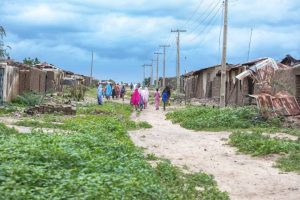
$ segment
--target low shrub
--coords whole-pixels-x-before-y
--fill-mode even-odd
[[[12,101],[15,104],[22,106],[33,106],[41,104],[43,102],[44,96],[40,94],[34,93],[24,93],[24,94],[17,96],[17,98]]]

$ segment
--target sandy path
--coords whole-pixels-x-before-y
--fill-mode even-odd
[[[172,161],[172,163],[178,166],[186,166],[190,170],[194,172],[203,171],[213,175],[218,183],[221,190],[228,192],[232,200],[242,200],[246,199],[257,200],[300,200],[300,175],[293,173],[282,173],[277,168],[273,168],[275,157],[261,158],[256,158],[245,155],[238,155],[235,149],[225,144],[230,134],[227,132],[220,132],[216,133],[210,132],[196,132],[185,129],[166,120],[163,111],[154,111],[153,106],[147,110],[142,112],[140,116],[135,119],[149,122],[153,127],[152,129],[142,130],[130,132],[130,136],[137,146],[146,148],[146,153],[154,153],[159,157],[163,157]]]

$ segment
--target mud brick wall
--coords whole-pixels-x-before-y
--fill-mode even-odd
[[[46,92],[54,92],[55,90],[55,75],[54,71],[47,71],[46,74]]]
[[[27,68],[29,69],[24,69],[20,70],[19,81],[20,86],[19,89],[19,93],[22,94],[25,92],[30,92],[45,93],[46,85],[46,72],[43,71],[35,68]]]
[[[30,91],[30,70],[20,70],[19,73],[19,94],[24,94],[22,93],[26,92]]]
[[[3,101],[7,102],[11,102],[11,100],[15,99],[19,93],[19,69],[15,67],[4,65],[2,66],[0,66],[0,67],[4,68],[3,87]]]

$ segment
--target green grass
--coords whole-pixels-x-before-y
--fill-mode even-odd
[[[235,147],[241,152],[255,156],[260,156],[274,154],[287,154],[278,160],[276,166],[285,171],[295,171],[300,173],[299,167],[300,157],[299,155],[300,151],[300,141],[292,141],[272,138],[264,135],[263,133],[272,133],[281,132],[293,135],[300,136],[300,130],[291,128],[289,129],[282,127],[282,119],[278,118],[269,119],[267,120],[260,117],[256,108],[253,107],[227,108],[222,109],[209,107],[200,107],[192,106],[187,108],[174,111],[167,114],[167,119],[171,119],[173,123],[179,123],[182,127],[193,130],[220,131],[235,131],[230,137],[230,144]]]
[[[256,108],[252,107],[246,107],[234,108],[228,107],[223,109],[208,107],[200,107],[192,106],[187,108],[174,111],[167,114],[167,119],[171,119],[173,123],[179,123],[183,127],[188,129],[197,130],[204,130],[219,131],[239,129],[247,129],[256,127],[263,128],[268,128],[272,127],[279,128],[281,122],[279,118],[275,118],[267,121],[262,119],[258,117],[258,113]]]
[[[185,174],[168,162],[162,161],[153,169],[140,149],[135,147],[127,134],[129,118],[131,113],[131,107],[113,103],[108,103],[101,107],[90,105],[79,109],[79,115],[61,120],[63,129],[71,130],[73,134],[42,134],[37,131],[27,134],[20,134],[13,129],[9,129],[0,123],[0,191],[2,199],[228,199],[228,194],[219,191],[213,177],[203,173]],[[40,118],[39,123],[49,123],[56,121],[55,116],[47,115]],[[34,126],[41,125],[30,122]],[[108,112],[104,114],[98,113],[103,111]]]
[[[230,140],[229,144],[233,146],[238,148],[239,151],[245,153],[250,154],[254,156],[258,156],[274,154],[285,154],[286,156],[280,158],[277,162],[276,166],[285,171],[294,171],[300,173],[300,140],[296,141],[278,139],[269,137],[265,135],[260,131],[251,132],[251,131],[245,132],[247,131],[236,131],[230,136]]]
[[[97,98],[97,87],[91,87],[89,88],[88,88],[85,94],[86,97],[95,98]]]
[[[44,99],[44,95],[35,93],[24,93],[24,94],[17,96],[17,98],[12,101],[13,104],[21,106],[33,106],[38,105],[42,103]]]
[[[7,115],[7,114],[11,114],[21,109],[17,106],[12,105],[8,104],[9,105],[0,106],[0,116]]]

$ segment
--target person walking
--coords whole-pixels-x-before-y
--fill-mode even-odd
[[[110,98],[112,94],[112,88],[110,83],[108,82],[106,86],[106,90],[105,95],[107,100],[110,100]]]
[[[116,84],[115,87],[115,91],[116,99],[119,99],[120,97],[120,88],[119,84]]]
[[[170,88],[168,86],[163,90],[162,95],[163,106],[164,112],[166,109],[166,105],[168,104],[171,94]]]
[[[154,94],[155,106],[156,110],[159,110],[160,100],[161,96],[159,92],[159,89],[157,88],[155,93]]]
[[[123,101],[124,101],[126,90],[124,83],[121,88],[121,90],[120,94]]]
[[[148,105],[149,99],[149,91],[147,87],[145,87],[145,88],[142,92],[142,94],[144,102],[144,109],[146,109]]]
[[[138,89],[139,88],[135,88],[135,89],[132,95],[131,100],[132,105],[134,106],[136,110],[139,108],[140,99],[140,95]]]
[[[103,90],[102,85],[100,82],[98,86],[97,93],[98,105],[102,105],[103,103]]]
[[[112,99],[114,100],[116,96],[116,93],[115,86],[112,86]]]

